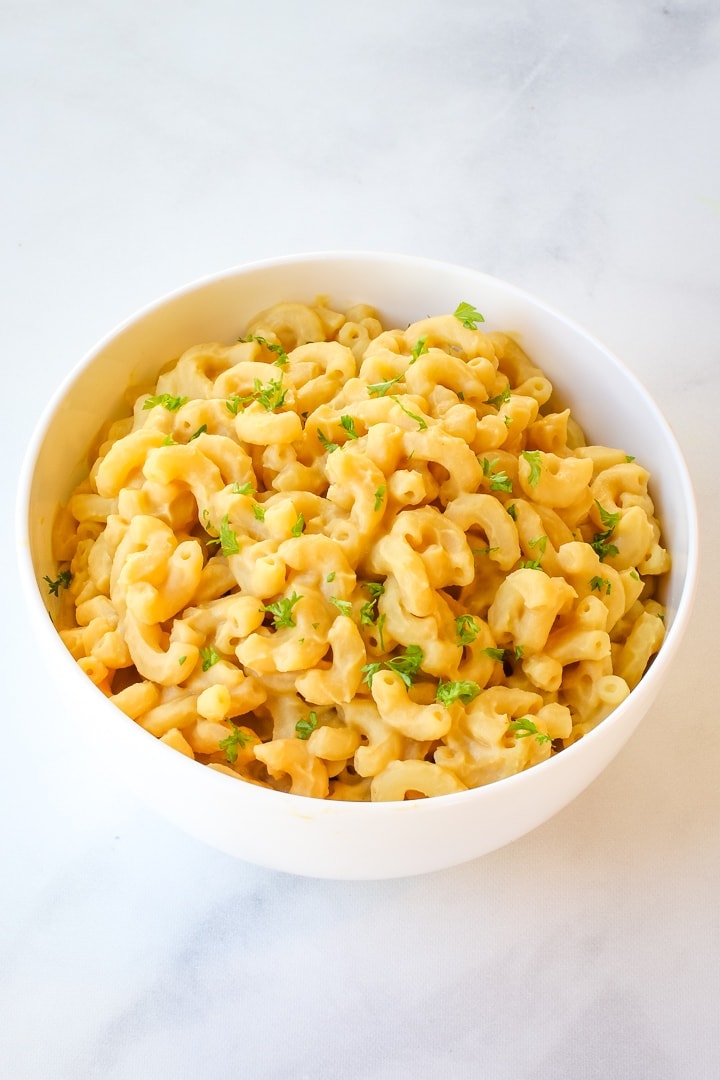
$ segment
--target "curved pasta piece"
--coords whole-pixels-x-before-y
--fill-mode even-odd
[[[423,760],[393,761],[379,774],[374,777],[371,784],[371,799],[376,802],[404,800],[409,793],[426,797],[456,793],[467,789],[466,785],[452,772],[435,763]]]
[[[504,570],[510,570],[521,556],[517,529],[515,523],[498,499],[488,494],[463,492],[450,502],[445,511],[445,517],[452,521],[465,533],[478,526],[483,529],[488,541],[488,557]]]

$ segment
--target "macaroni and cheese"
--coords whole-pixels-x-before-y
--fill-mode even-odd
[[[338,313],[321,297],[313,305],[279,303],[254,318],[236,343],[195,345],[135,397],[127,416],[108,425],[88,473],[58,516],[53,537],[59,577],[46,583],[59,598],[56,620],[62,639],[85,673],[119,709],[157,739],[200,763],[245,782],[312,797],[351,800],[396,800],[457,792],[517,773],[556,754],[600,723],[639,681],[663,639],[664,611],[656,586],[671,565],[648,489],[648,471],[623,449],[589,444],[568,409],[557,404],[551,383],[509,334],[481,330],[482,316],[465,302],[454,312],[388,330],[367,304]]]

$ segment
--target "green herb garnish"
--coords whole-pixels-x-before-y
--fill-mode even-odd
[[[522,456],[528,463],[530,467],[528,482],[531,487],[535,487],[539,481],[541,472],[541,452],[537,450],[533,451],[522,451]]]
[[[326,451],[326,452],[330,453],[338,449],[338,444],[330,441],[319,428],[317,431],[317,436],[321,444]]]
[[[317,726],[318,720],[317,714],[314,710],[309,712],[308,717],[297,721],[295,728],[297,737],[302,740],[307,740]]]
[[[162,406],[169,411],[175,412],[190,399],[186,397],[173,396],[167,393],[157,395],[151,395],[143,402],[143,410],[148,410],[158,406]]]
[[[225,739],[221,740],[218,744],[219,749],[224,750],[226,755],[227,763],[234,764],[237,760],[239,749],[243,749],[249,743],[254,741],[252,736],[232,722],[232,731]]]
[[[475,682],[471,681],[443,682],[441,681],[437,687],[436,698],[437,702],[447,707],[459,700],[466,704],[471,702],[480,694],[481,690],[480,686]]]
[[[427,335],[420,337],[412,348],[410,364],[414,363],[420,356],[428,352],[427,339]]]
[[[488,399],[486,403],[496,408],[498,408],[509,400],[511,395],[510,385],[508,383],[504,390],[499,394]]]
[[[478,312],[473,305],[462,301],[457,307],[453,314],[466,328],[473,329],[477,328],[477,322],[481,323],[485,321],[483,315]]]
[[[299,537],[303,533],[305,526],[305,522],[304,517],[302,513],[300,513],[297,518],[291,529],[291,534],[295,537]]]
[[[426,429],[428,425],[422,417],[405,407],[396,395],[391,395],[392,400],[396,402],[404,413],[417,422],[421,430]]]
[[[455,618],[455,624],[457,637],[459,646],[464,646],[472,644],[476,639],[479,632],[480,628],[476,621],[475,617],[469,614],[464,614]]]
[[[206,672],[221,659],[220,655],[215,648],[213,644],[200,650],[200,656],[202,663],[202,671]]]
[[[378,397],[385,396],[393,386],[403,378],[403,375],[398,375],[390,380],[368,385],[366,390],[371,397]]]
[[[421,666],[424,655],[423,650],[417,645],[409,645],[402,654],[384,661],[365,664],[361,670],[365,675],[365,680],[371,688],[373,676],[384,667],[399,675],[404,684],[409,688],[412,684],[414,678]]]
[[[328,598],[331,603],[334,604],[343,615],[350,617],[352,613],[352,605],[351,601],[340,599],[332,596]]]
[[[285,627],[294,627],[296,624],[292,612],[293,607],[303,598],[293,591],[291,596],[264,606],[262,609],[273,616],[272,622],[275,629],[279,629]]]
[[[43,577],[43,581],[47,584],[49,594],[58,597],[60,588],[67,589],[72,581],[72,574],[70,570],[64,570],[59,572],[58,576],[54,581],[47,575]]]
[[[534,735],[539,743],[547,742],[551,741],[548,735],[539,731],[535,723],[527,717],[522,717],[510,722],[507,729],[507,733],[514,735],[517,739],[528,737]]]
[[[355,422],[353,417],[347,414],[341,416],[340,419],[341,425],[351,439],[357,440],[359,437],[355,428]]]

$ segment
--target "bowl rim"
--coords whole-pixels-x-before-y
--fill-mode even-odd
[[[644,691],[652,700],[677,652],[690,619],[698,582],[700,553],[697,501],[684,453],[666,417],[646,387],[621,358],[581,324],[534,293],[493,274],[451,261],[387,251],[323,249],[315,251],[289,253],[232,265],[191,280],[163,294],[132,312],[107,332],[69,369],[45,404],[36,421],[20,467],[15,508],[16,551],[24,596],[37,617],[36,626],[44,626],[47,641],[77,675],[77,684],[107,702],[101,691],[84,675],[61,640],[47,613],[31,555],[27,524],[32,511],[30,498],[34,471],[52,418],[69,391],[95,359],[123,332],[165,306],[212,285],[267,269],[318,262],[348,262],[404,266],[431,272],[462,274],[501,289],[532,309],[540,310],[584,339],[607,357],[635,386],[672,449],[682,481],[688,540],[683,581],[677,607],[661,647],[642,679],[623,702],[585,736],[556,755],[525,770],[481,786],[427,799],[379,802],[319,799],[241,783],[215,769],[202,770],[213,782],[233,785],[240,799],[286,803],[288,809],[313,809],[313,816],[379,813],[427,814],[439,802],[449,807],[451,803],[488,800],[499,783],[509,792],[512,786],[525,785],[535,773],[568,768],[576,756],[589,754],[605,728],[620,725]],[[114,712],[148,738],[146,745],[151,752],[170,750],[118,710]],[[198,764],[175,751],[166,759],[178,769]]]

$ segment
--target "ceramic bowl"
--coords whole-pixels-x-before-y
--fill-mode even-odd
[[[696,580],[698,549],[695,505],[686,466],[671,429],[640,382],[605,347],[569,319],[514,286],[474,270],[413,257],[367,253],[322,253],[285,257],[231,269],[192,284],[153,303],[111,332],[72,371],[46,409],[27,454],[19,491],[18,551],[25,592],[37,633],[36,647],[54,682],[57,717],[71,738],[90,744],[99,769],[113,767],[147,804],[189,833],[245,861],[301,875],[350,879],[390,878],[433,871],[479,857],[528,833],[568,804],[596,778],[628,740],[663,685],[688,622]],[[320,293],[338,308],[362,301],[376,306],[387,326],[403,326],[426,315],[453,311],[460,300],[472,302],[486,317],[486,329],[511,331],[550,379],[594,442],[631,449],[651,472],[653,496],[674,561],[665,592],[667,636],[657,658],[629,697],[593,731],[558,755],[526,771],[478,789],[426,799],[374,804],[317,800],[256,787],[201,766],[159,742],[113,706],[79,669],[47,618],[50,599],[41,579],[55,572],[49,541],[55,511],[82,475],[88,449],[106,419],[122,414],[125,387],[153,379],[159,369],[189,346],[205,340],[233,342],[251,316],[283,298],[311,302]]]

